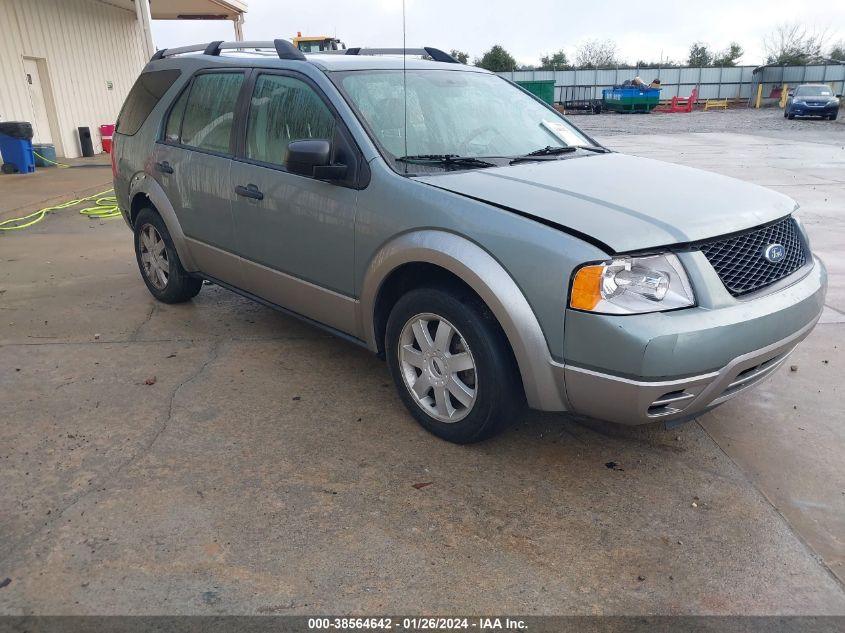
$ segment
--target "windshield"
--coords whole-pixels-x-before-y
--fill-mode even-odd
[[[825,86],[802,86],[797,89],[795,96],[832,96],[832,90]]]
[[[464,157],[497,157],[520,156],[541,148],[574,145],[595,146],[592,142],[559,115],[498,76],[483,73],[437,70],[407,70],[407,140],[405,132],[406,113],[403,86],[403,72],[399,70],[348,71],[341,79],[341,85],[378,144],[393,158],[422,155],[452,155]]]

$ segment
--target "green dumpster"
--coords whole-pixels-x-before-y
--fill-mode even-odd
[[[553,105],[554,101],[554,96],[555,80],[537,80],[535,81],[516,81],[517,84],[526,90],[544,101],[550,105]]]

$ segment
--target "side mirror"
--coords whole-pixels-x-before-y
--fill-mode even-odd
[[[836,98],[840,98],[840,99],[842,98],[842,94],[838,94],[834,96],[836,96]]]
[[[789,91],[787,96],[789,97],[793,97],[794,95],[794,91]]]
[[[327,140],[321,139],[293,140],[288,145],[286,155],[284,159],[284,164],[287,170],[291,173],[323,180],[342,180],[346,175],[347,165],[331,165],[331,143]]]

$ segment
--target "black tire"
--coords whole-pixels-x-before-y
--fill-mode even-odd
[[[830,120],[836,120],[838,115],[838,112],[836,112],[829,116]]]
[[[14,174],[18,172],[17,168],[14,164],[10,163],[3,163],[1,167],[0,166],[0,170],[4,174]]]
[[[783,117],[786,118],[788,117],[788,111],[786,110],[784,110]]]
[[[460,444],[477,442],[490,437],[510,425],[523,406],[524,396],[517,366],[504,334],[495,318],[476,296],[465,290],[442,287],[426,287],[414,290],[401,297],[392,310],[387,323],[385,342],[386,357],[390,373],[401,398],[412,415],[426,430],[443,439]],[[460,346],[454,352],[469,351],[475,369],[458,374],[467,385],[472,385],[474,396],[471,406],[462,408],[463,417],[454,422],[441,421],[426,409],[415,397],[407,383],[407,371],[413,372],[416,381],[428,370],[431,377],[436,369],[417,369],[403,363],[400,358],[403,331],[418,315],[433,315],[448,322],[456,331],[451,344]],[[450,406],[458,408],[462,406],[457,399],[442,391],[451,402]],[[432,319],[430,333],[433,339],[438,321]],[[428,397],[433,407],[435,394],[432,387]],[[434,368],[433,360],[427,367]]]
[[[794,120],[795,116],[794,114],[790,113],[788,113],[787,118],[790,120]]]
[[[134,242],[137,262],[143,279],[151,294],[159,301],[170,304],[188,301],[198,294],[202,287],[202,280],[188,274],[184,269],[179,258],[166,225],[158,213],[150,208],[144,208],[139,212],[134,224]],[[147,251],[142,244],[142,234],[148,231],[151,226],[164,242],[164,253],[169,271],[165,282],[160,279],[156,281],[150,278],[150,269],[144,262],[141,254]]]

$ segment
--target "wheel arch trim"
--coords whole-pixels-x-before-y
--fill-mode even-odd
[[[497,260],[477,244],[453,233],[437,230],[419,230],[398,236],[383,246],[371,260],[364,276],[360,297],[362,322],[360,327],[368,347],[374,352],[378,351],[375,328],[375,312],[380,290],[391,273],[403,265],[414,263],[427,263],[443,268],[460,278],[476,292],[491,310],[507,336],[517,362],[529,407],[550,411],[568,410],[564,389],[557,381],[547,342],[536,316],[518,285]]]
[[[197,268],[186,242],[184,234],[173,207],[159,183],[142,172],[131,179],[129,190],[130,209],[126,211],[128,220],[132,204],[138,194],[142,194],[149,198],[156,210],[162,218],[166,226],[183,267],[188,272],[197,272]]]

